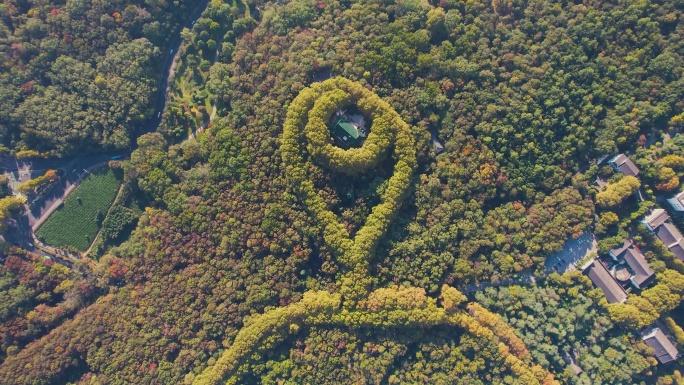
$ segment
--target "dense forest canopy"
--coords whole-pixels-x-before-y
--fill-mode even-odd
[[[4,0],[0,7],[0,140],[4,146],[16,151],[28,148],[54,156],[70,155],[82,151],[95,151],[101,149],[119,149],[128,147],[135,135],[153,115],[160,69],[167,55],[161,52],[180,25],[201,0],[155,1],[136,1],[122,0],[106,1],[74,0],[54,2],[18,0]]]
[[[193,31],[192,46],[221,48],[218,62],[208,70],[207,87],[219,113],[204,133],[181,143],[173,126],[137,137],[135,132],[151,115],[163,45],[197,2],[20,2],[5,0],[1,7],[0,135],[12,150],[28,148],[57,155],[138,144],[123,166],[126,185],[150,203],[129,239],[103,257],[87,279],[68,278],[39,265],[21,290],[7,289],[27,274],[5,267],[0,292],[22,314],[32,306],[63,307],[68,295],[53,283],[74,280],[92,291],[63,316],[32,323],[17,317],[0,318],[0,328],[11,330],[0,366],[0,382],[10,384],[192,384],[225,379],[211,368],[236,367],[245,383],[406,383],[523,384],[556,380],[570,384],[647,384],[669,371],[662,369],[626,318],[664,291],[664,283],[610,311],[586,276],[545,274],[544,259],[587,230],[599,212],[601,220],[597,233],[623,238],[622,213],[638,183],[617,176],[599,196],[592,182],[601,171],[594,159],[643,146],[650,135],[678,129],[683,120],[684,8],[678,1],[470,1],[298,0],[278,2],[243,2],[215,0]],[[295,114],[313,120],[329,106],[297,103],[321,72],[342,76],[375,96],[403,121],[404,144],[390,145],[384,157],[362,152],[353,160],[305,143],[326,140],[313,130],[288,136],[288,121]],[[682,156],[681,136],[665,144],[656,164],[640,152],[636,156],[646,182],[666,189],[681,169],[680,160],[665,155]],[[678,283],[666,297],[680,299],[680,276],[665,271],[682,269],[665,250],[648,259],[665,281]],[[352,238],[362,234],[368,217],[378,218],[370,247],[353,249]],[[535,285],[491,288],[465,298],[478,283],[504,284],[535,274]],[[254,344],[250,329],[268,335],[252,354],[236,349]],[[578,377],[567,370],[566,354],[574,354],[585,372]],[[679,301],[669,301],[646,315],[675,310]],[[430,136],[444,143],[445,151],[435,156]],[[220,22],[232,25],[218,44],[211,32],[222,33]],[[412,162],[399,166],[409,146]],[[347,96],[330,93],[323,98],[331,102]],[[289,156],[317,160],[295,164]],[[51,280],[44,289],[33,288],[40,280]],[[400,190],[391,180],[401,170]],[[676,372],[660,383],[682,379]],[[231,12],[210,12],[223,5]]]

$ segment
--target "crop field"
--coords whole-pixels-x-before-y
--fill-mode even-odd
[[[63,205],[52,214],[38,230],[37,237],[50,245],[57,247],[72,247],[78,250],[85,251],[97,234],[109,206],[115,198],[120,183],[111,169],[106,168],[95,171],[85,179],[76,188],[65,200]],[[98,219],[98,213],[102,213],[102,217]]]

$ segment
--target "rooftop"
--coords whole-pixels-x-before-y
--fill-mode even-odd
[[[580,366],[579,366],[575,363],[573,362],[569,365],[575,375],[578,375],[582,373],[583,371]]]
[[[574,358],[569,353],[565,352],[562,357],[564,361],[571,369],[574,373],[576,375],[580,375],[583,371],[580,366],[577,365]]]
[[[610,160],[610,163],[614,164],[615,167],[621,172],[626,175],[633,176],[637,176],[639,173],[639,169],[627,156],[623,154],[619,154]]]
[[[628,249],[632,247],[632,243],[629,239],[625,239],[622,245],[618,247],[611,249],[609,252],[610,255],[617,259],[622,254]]]
[[[617,282],[603,264],[599,260],[595,260],[585,271],[585,274],[587,274],[594,284],[602,290],[606,298],[609,303],[620,303],[625,302],[627,298],[627,294],[623,288]]]
[[[625,252],[624,257],[625,261],[629,266],[633,272],[632,281],[640,288],[650,281],[654,277],[655,273],[650,267],[644,256],[639,251],[634,248],[630,248]]]
[[[661,240],[665,245],[669,246],[677,242],[682,239],[682,236],[678,229],[669,221],[667,221],[655,229],[655,233]]]
[[[358,130],[353,125],[348,122],[341,119],[337,121],[337,125],[341,127],[346,133],[348,135],[353,139],[357,139],[361,136]]]
[[[445,149],[441,142],[439,140],[437,135],[433,130],[431,133],[431,138],[434,150],[435,155],[437,155],[444,151]]]
[[[336,144],[343,149],[348,149],[352,147],[361,147],[366,136],[366,130],[364,126],[365,122],[362,117],[354,119],[345,113],[347,111],[338,111],[333,119],[333,120],[330,130]]]
[[[669,219],[669,215],[667,213],[664,209],[654,209],[650,214],[645,217],[644,222],[648,225],[653,229],[655,229]]]
[[[679,261],[684,261],[684,240],[680,239],[678,242],[668,247],[669,251],[673,253],[677,259],[681,260]]]
[[[655,328],[642,337],[645,343],[650,347],[654,349],[655,355],[659,362],[663,364],[673,361],[678,357],[678,351],[676,348],[663,332],[659,328]]]
[[[669,219],[669,217],[664,209],[658,209],[653,211],[653,213],[645,218],[644,222],[652,229],[655,234],[679,260],[684,261],[684,238],[680,232]]]
[[[641,289],[643,286],[651,281],[655,274],[648,264],[644,256],[633,244],[630,239],[625,239],[622,245],[610,250],[609,253],[615,260],[619,262],[622,260],[628,265],[629,269],[624,268],[616,273],[616,278],[623,281],[630,279],[637,288]],[[631,275],[625,276],[617,276],[618,272],[626,273]]]

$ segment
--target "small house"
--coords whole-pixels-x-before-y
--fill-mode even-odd
[[[582,373],[583,372],[582,368],[578,365],[577,364],[575,358],[570,353],[566,352],[562,355],[562,357],[565,363],[572,371],[576,376]]]
[[[684,239],[679,231],[670,220],[669,216],[664,209],[655,209],[642,221],[667,247],[679,260],[684,261]]]
[[[618,154],[609,161],[609,164],[617,171],[629,176],[636,176],[639,174],[639,170],[635,164],[624,154]]]
[[[361,147],[368,134],[368,130],[366,127],[366,123],[365,119],[355,106],[351,106],[348,110],[338,110],[333,118],[330,128],[331,134],[336,144],[340,147],[346,150],[353,147],[357,148]]]
[[[354,147],[361,147],[365,136],[360,130],[340,115],[335,120],[331,129],[331,133],[337,145],[345,150]]]
[[[596,286],[602,290],[606,298],[609,303],[624,303],[627,299],[627,294],[623,288],[615,279],[601,262],[595,259],[584,272],[591,280],[594,284]]]
[[[438,137],[436,133],[433,131],[431,133],[431,140],[432,142],[435,155],[438,155],[444,151],[445,149],[441,142],[440,142]]]
[[[676,348],[663,332],[658,328],[654,328],[646,334],[642,336],[643,341],[650,347],[653,349],[656,357],[661,364],[665,364],[676,360],[678,355],[678,351]]]
[[[684,212],[684,190],[671,198],[667,199],[668,202],[676,212],[680,213]]]
[[[655,272],[650,267],[643,254],[634,246],[630,240],[625,240],[622,246],[613,249],[609,251],[609,255],[617,262],[624,262],[628,267],[628,279],[638,290],[643,288],[652,282],[655,276]],[[616,274],[616,279],[622,278]]]

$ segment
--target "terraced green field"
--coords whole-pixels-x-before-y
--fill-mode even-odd
[[[71,247],[85,252],[99,230],[101,222],[97,220],[98,212],[105,216],[109,206],[116,196],[120,183],[111,169],[106,168],[95,171],[79,185],[65,200],[63,205],[53,213],[37,231],[37,237],[53,247]]]

